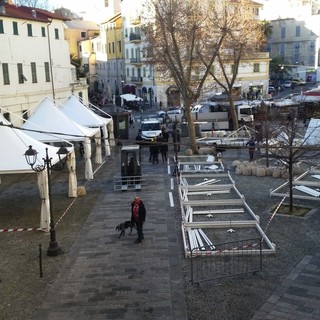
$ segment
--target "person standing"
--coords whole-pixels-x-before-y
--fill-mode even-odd
[[[131,221],[135,223],[137,228],[138,237],[135,242],[136,243],[141,243],[144,238],[143,229],[143,224],[145,221],[146,215],[146,211],[145,206],[142,200],[137,196],[136,197],[135,195],[134,200],[131,204]]]
[[[249,146],[249,157],[250,161],[253,161],[255,148],[255,142],[254,137],[250,137],[252,138],[247,142],[246,146]]]

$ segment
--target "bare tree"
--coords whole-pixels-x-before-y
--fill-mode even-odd
[[[174,82],[180,93],[186,113],[188,124],[190,143],[190,148],[194,153],[198,153],[196,141],[194,122],[191,113],[191,107],[201,94],[201,90],[226,35],[230,32],[225,13],[224,1],[196,0],[149,0],[144,15],[147,22],[143,30],[146,38],[146,43],[145,48],[147,60],[156,66],[157,78],[158,82],[164,81],[167,83]],[[202,61],[206,61],[205,66]]]
[[[304,137],[300,136],[301,129],[299,123],[293,114],[289,114],[286,118],[281,121],[277,128],[278,134],[277,138],[280,143],[280,146],[276,148],[273,147],[269,149],[273,156],[281,162],[285,166],[288,171],[289,203],[289,212],[293,212],[293,195],[294,165],[302,161],[311,163],[320,153],[319,135],[316,135],[318,141],[311,141],[316,131],[320,129],[320,125],[318,123],[310,129]]]
[[[14,0],[15,4],[21,6],[25,6],[29,7],[42,9],[47,10],[48,8],[48,0]]]
[[[259,22],[254,17],[251,3],[246,0],[241,0],[237,1],[225,1],[225,17],[229,31],[222,44],[217,55],[217,64],[210,70],[210,74],[213,78],[224,90],[228,98],[230,114],[232,118],[233,127],[236,131],[238,128],[238,118],[236,109],[234,105],[234,85],[238,77],[238,72],[241,64],[251,62],[259,51],[264,38],[264,36]],[[206,65],[206,60],[202,62]]]

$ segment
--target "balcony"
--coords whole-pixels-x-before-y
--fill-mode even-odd
[[[143,82],[143,78],[141,77],[131,77],[131,82],[135,84],[142,84]]]
[[[130,63],[134,65],[142,65],[142,62],[140,58],[130,58]]]
[[[129,41],[133,43],[137,43],[141,42],[141,34],[137,33],[130,33],[129,37]]]
[[[130,20],[131,25],[137,25],[141,24],[141,20],[140,16],[136,16],[138,17],[131,17]]]

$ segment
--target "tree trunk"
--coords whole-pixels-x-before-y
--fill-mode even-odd
[[[190,106],[186,106],[186,113],[187,117],[188,129],[189,137],[190,147],[193,153],[194,154],[198,154],[198,149],[196,139],[195,128],[194,123],[191,112],[191,108]]]
[[[232,119],[233,125],[233,130],[237,130],[239,127],[238,118],[236,108],[234,105],[233,99],[231,95],[228,97],[229,103],[229,111]]]
[[[293,211],[293,164],[291,160],[288,161],[289,180],[289,213],[292,213]],[[292,151],[290,147],[290,156],[292,156]]]

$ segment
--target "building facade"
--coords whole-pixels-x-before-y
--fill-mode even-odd
[[[272,27],[272,32],[268,40],[268,50],[272,58],[277,57],[281,57],[290,71],[292,77],[300,79],[304,81],[320,81],[320,75],[320,1],[316,0],[284,0],[276,15],[275,10],[270,10],[277,2],[272,0],[266,3],[264,9],[265,17],[271,19],[270,23]],[[281,10],[282,7],[286,10]]]
[[[9,113],[14,113],[22,117],[19,123],[13,123],[19,126],[23,121],[23,117],[28,118],[28,110],[31,108],[45,97],[49,97],[57,101],[66,99],[71,93],[72,89],[87,100],[87,84],[76,80],[75,68],[70,64],[69,49],[68,43],[64,38],[64,18],[44,10],[21,6],[18,7],[7,3],[0,7],[0,59],[1,63],[0,82],[0,103],[1,111],[10,122],[12,120]]]

